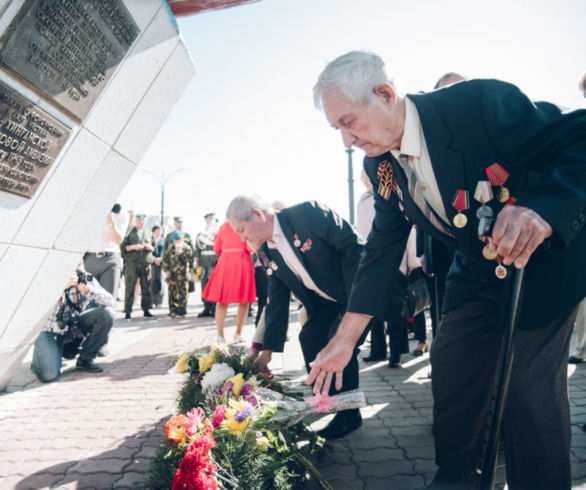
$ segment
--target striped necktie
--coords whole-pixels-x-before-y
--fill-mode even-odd
[[[454,237],[449,228],[446,224],[433,210],[429,205],[424,196],[422,190],[415,173],[410,163],[408,155],[403,154],[399,154],[398,161],[407,176],[410,196],[426,218],[438,230],[450,236]]]

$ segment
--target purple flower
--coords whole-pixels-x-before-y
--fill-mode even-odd
[[[230,381],[228,381],[222,386],[220,394],[223,395],[225,395],[229,397],[231,395],[234,384]]]
[[[253,407],[250,405],[248,405],[242,410],[237,411],[234,417],[237,422],[241,422],[249,416],[251,411]]]
[[[254,394],[249,394],[248,396],[244,397],[245,401],[246,401],[252,405],[252,406],[256,406],[258,403],[258,401]]]
[[[252,384],[246,383],[242,386],[240,393],[240,397],[241,396],[245,398],[254,391],[254,387]]]

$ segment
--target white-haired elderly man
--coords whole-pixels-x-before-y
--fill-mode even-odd
[[[329,208],[314,201],[310,201],[282,209],[278,213],[256,196],[236,196],[227,209],[227,218],[234,230],[255,250],[268,275],[268,301],[265,311],[265,329],[262,352],[256,362],[263,369],[271,358],[272,351],[283,352],[289,318],[290,297],[292,292],[305,307],[308,319],[302,326],[299,338],[308,373],[308,364],[327,343],[334,333],[346,306],[350,289],[363,248],[363,241],[352,226]],[[360,426],[362,421],[359,409],[338,412],[330,424],[319,433],[327,439],[342,437]],[[364,336],[356,339],[350,349],[349,363],[344,370],[344,383],[331,392],[346,391],[358,388],[359,383],[358,374],[357,347],[365,340]]]
[[[346,314],[335,336],[317,357],[307,382],[314,383],[314,391],[327,391],[334,375],[339,378],[356,342],[371,317],[379,315],[386,305],[385,291],[392,287],[412,222],[434,238],[455,246],[457,250],[448,276],[443,306],[444,316],[431,351],[435,449],[438,471],[430,488],[471,488],[477,481],[495,381],[496,364],[501,340],[501,314],[506,278],[512,267],[526,268],[519,332],[504,419],[507,482],[510,489],[569,489],[571,484],[569,451],[570,431],[566,373],[568,345],[577,305],[586,294],[586,233],[583,226],[586,214],[586,111],[563,112],[551,103],[533,103],[516,86],[496,80],[466,80],[429,93],[403,96],[385,71],[383,60],[372,52],[350,52],[327,64],[314,89],[314,100],[323,110],[329,123],[341,133],[345,147],[357,146],[366,152],[364,168],[375,189],[375,222],[353,285]]]

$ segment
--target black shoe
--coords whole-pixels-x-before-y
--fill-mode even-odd
[[[337,413],[330,423],[323,429],[317,432],[319,435],[327,440],[337,439],[345,436],[360,427],[362,423],[362,418],[359,409],[352,409],[346,410]]]
[[[384,360],[386,360],[386,355],[380,355],[374,356],[372,353],[367,356],[366,356],[361,359],[365,362],[374,362]]]
[[[130,313],[126,313],[124,319],[129,320],[131,319],[131,315]]]
[[[202,310],[197,316],[199,318],[207,317],[211,317],[215,316],[213,314],[210,310],[206,309]]]
[[[77,361],[76,365],[76,369],[85,371],[93,373],[98,373],[103,371],[102,367],[91,360],[87,359],[83,359],[79,358]]]
[[[417,348],[412,351],[412,356],[417,357],[422,356],[424,353],[429,351],[429,347],[427,343],[425,342],[419,342]]]
[[[144,317],[152,317],[155,316],[151,314],[149,310],[144,310]]]
[[[586,361],[586,360],[576,357],[572,355],[572,356],[569,357],[568,363],[571,364],[578,364],[585,363]]]
[[[389,368],[402,368],[402,365],[400,359],[400,354],[399,356],[393,355],[392,354],[389,360]]]

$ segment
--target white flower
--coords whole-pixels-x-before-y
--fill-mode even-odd
[[[204,392],[210,391],[210,390],[221,387],[226,380],[236,374],[234,370],[229,366],[225,363],[217,363],[212,366],[210,370],[206,373],[202,379],[201,383],[201,387]]]

